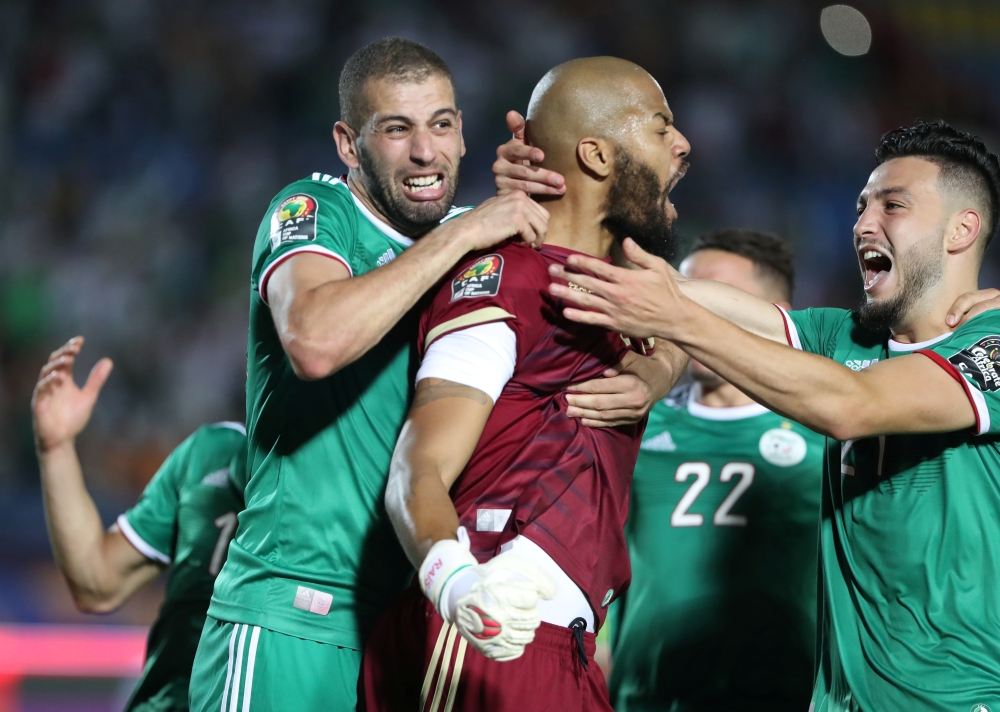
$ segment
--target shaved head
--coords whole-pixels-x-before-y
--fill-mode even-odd
[[[648,72],[634,63],[614,57],[591,57],[568,61],[550,70],[537,84],[532,94],[527,113],[531,143],[542,149],[555,165],[572,164],[579,139],[590,136],[607,139],[618,145],[624,141],[630,128],[634,130],[637,124],[649,114],[665,107],[666,101],[659,85]],[[672,117],[668,112],[664,115],[672,124]]]
[[[659,84],[649,73],[634,63],[614,57],[592,57],[568,61],[549,71],[534,88],[527,112],[526,140],[545,152],[544,166],[566,175],[568,192],[575,186],[586,193],[588,200],[604,205],[601,226],[618,241],[631,236],[643,249],[668,259],[674,255],[676,239],[671,226],[676,214],[667,194],[685,173],[690,146],[673,124],[673,116]]]

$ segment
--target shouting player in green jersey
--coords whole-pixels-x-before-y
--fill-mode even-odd
[[[546,230],[548,212],[516,190],[454,218],[450,210],[464,148],[451,74],[442,60],[424,46],[394,37],[364,47],[347,60],[340,79],[340,120],[333,130],[340,156],[350,170],[345,180],[318,173],[288,186],[275,197],[259,229],[253,255],[248,356],[247,405],[249,478],[237,536],[217,582],[192,677],[192,708],[204,712],[229,707],[246,711],[354,709],[363,640],[374,620],[407,583],[413,572],[396,539],[383,503],[391,455],[409,404],[415,370],[416,319],[410,308],[465,254],[513,237],[538,242]]]
[[[823,452],[823,437],[765,408],[694,360],[689,366],[694,383],[677,388],[651,411],[635,470],[626,532],[633,572],[630,589],[611,609],[612,669],[610,689],[616,711],[721,709],[804,712],[813,683],[819,505]],[[743,230],[725,230],[700,236],[679,269],[687,278],[719,280],[790,309],[793,274],[789,249],[777,238]]]
[[[1000,374],[1000,313],[988,310],[960,324],[948,310],[959,295],[976,289],[984,252],[1000,219],[1000,160],[980,140],[937,121],[887,132],[876,151],[878,164],[859,198],[853,239],[867,296],[858,310],[812,309],[789,313],[723,285],[692,281],[678,284],[665,263],[630,245],[626,254],[645,269],[633,272],[610,268],[596,260],[577,259],[576,264],[609,280],[574,278],[594,295],[551,286],[553,293],[596,311],[567,310],[567,316],[639,337],[666,337],[759,402],[832,438],[825,465],[821,533],[821,646],[812,708],[819,712],[861,709],[866,712],[1000,709]],[[744,331],[711,312],[745,326]]]
[[[49,533],[57,565],[66,579],[77,608],[83,612],[102,613],[113,611],[170,565],[166,597],[150,633],[144,672],[125,709],[132,712],[176,712],[188,709],[188,685],[196,649],[205,620],[214,580],[221,568],[241,510],[245,473],[246,436],[242,424],[226,422],[200,428],[171,453],[147,486],[138,503],[120,517],[106,532],[84,482],[74,440],[85,427],[112,366],[108,358],[97,362],[82,390],[73,382],[72,367],[84,341],[78,336],[53,353],[41,372],[32,401],[35,435]]]

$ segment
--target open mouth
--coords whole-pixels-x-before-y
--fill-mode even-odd
[[[871,291],[889,275],[893,266],[892,258],[872,246],[863,246],[859,251],[859,256],[864,272],[864,291]]]
[[[407,191],[415,195],[427,192],[439,191],[443,186],[443,174],[438,173],[425,176],[415,176],[409,177],[403,180],[403,184]]]

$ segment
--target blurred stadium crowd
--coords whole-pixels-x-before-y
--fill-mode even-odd
[[[858,300],[855,257],[848,245],[856,193],[873,165],[873,149],[881,132],[919,117],[942,117],[1000,147],[1000,4],[993,2],[907,0],[855,3],[873,25],[871,53],[854,59],[836,54],[823,40],[819,26],[820,3],[789,0],[730,2],[458,0],[347,3],[318,0],[258,0],[156,3],[149,0],[1,1],[0,6],[0,543],[0,621],[80,621],[52,565],[42,511],[28,405],[36,374],[50,350],[75,333],[87,336],[82,366],[111,355],[117,365],[80,448],[91,489],[107,522],[132,502],[170,449],[202,422],[242,419],[250,254],[258,223],[275,191],[312,171],[342,172],[329,132],[337,116],[336,80],[345,58],[361,45],[391,33],[417,39],[437,51],[454,69],[468,150],[456,203],[473,204],[491,195],[495,147],[505,139],[504,112],[525,107],[532,86],[549,67],[573,57],[608,53],[634,60],[660,79],[681,128],[694,146],[689,174],[674,194],[682,237],[690,239],[703,229],[736,226],[768,231],[791,240],[798,252],[796,306],[851,306]],[[155,590],[130,604],[112,620],[148,623],[155,612]],[[1000,255],[988,256],[983,286],[997,286]]]

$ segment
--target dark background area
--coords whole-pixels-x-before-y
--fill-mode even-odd
[[[132,503],[168,451],[202,422],[242,419],[250,257],[256,228],[272,196],[287,183],[314,172],[343,172],[329,133],[338,115],[337,76],[346,56],[367,42],[395,33],[424,42],[440,54],[454,70],[468,147],[456,203],[476,203],[491,195],[495,147],[506,139],[504,112],[525,107],[532,88],[549,67],[571,58],[609,53],[638,62],[661,81],[679,126],[693,145],[690,171],[673,195],[686,241],[702,230],[732,226],[765,230],[791,240],[798,254],[797,306],[853,306],[862,294],[851,239],[855,200],[874,164],[873,152],[880,133],[920,117],[945,119],[1000,148],[1000,3],[917,0],[857,3],[873,28],[871,50],[858,58],[835,53],[819,31],[823,3],[774,0],[738,2],[463,0],[346,3],[317,0],[222,0],[215,2],[124,0],[0,2],[0,621],[81,621],[50,561],[32,444],[29,399],[38,370],[51,350],[76,333],[88,337],[77,375],[80,380],[99,356],[110,355],[117,364],[88,429],[79,442],[88,483],[107,522]],[[154,615],[160,590],[155,587],[103,622],[149,622]],[[996,286],[1000,256],[993,248],[982,286]]]

